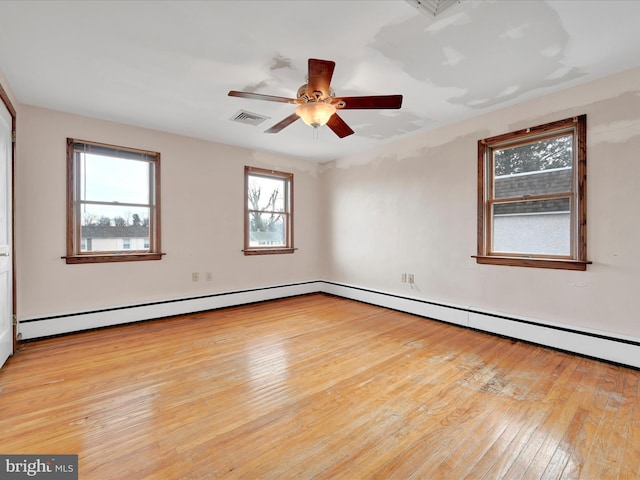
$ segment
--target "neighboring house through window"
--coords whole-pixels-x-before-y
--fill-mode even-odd
[[[92,249],[92,238],[87,238],[85,237],[81,239],[82,246],[81,247],[82,251],[91,251]]]
[[[160,153],[71,139],[67,139],[67,253],[65,257],[67,263],[88,263],[122,261],[161,260],[160,239]]]
[[[550,123],[478,141],[478,250],[476,258],[478,263],[579,270],[585,270],[588,263],[586,253],[586,115]]]
[[[293,246],[293,174],[251,167],[245,167],[245,232],[244,251],[245,255],[291,253],[295,250]]]

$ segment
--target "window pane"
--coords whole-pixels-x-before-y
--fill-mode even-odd
[[[125,249],[130,250],[148,250],[149,239],[150,235],[149,226],[150,208],[133,208],[125,206],[83,205],[81,207],[81,251],[117,251]]]
[[[79,157],[80,165],[80,198],[83,200],[143,204],[149,204],[149,182],[150,174],[149,169],[153,167],[149,162],[132,160],[80,153]]]
[[[569,134],[549,139],[536,141],[532,143],[512,147],[498,148],[494,149],[494,173],[495,177],[531,172],[570,167],[572,166],[572,134]]]
[[[249,176],[248,194],[249,210],[285,212],[285,199],[286,179],[268,178],[260,176]]]
[[[523,255],[556,255],[567,256],[571,254],[571,233],[570,198],[559,198],[546,200],[515,202],[494,205],[492,216],[493,225],[492,246],[491,253],[511,253]]]
[[[249,246],[253,247],[266,246],[286,246],[286,236],[285,227],[286,223],[284,215],[260,213],[249,213]]]
[[[509,148],[496,149],[492,152],[495,164],[494,173],[493,198],[515,198],[525,196],[542,195],[572,192],[572,135],[563,136]]]

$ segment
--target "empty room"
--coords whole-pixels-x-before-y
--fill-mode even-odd
[[[640,1],[626,0],[402,0],[4,1],[0,7],[0,479],[39,478],[104,480],[263,479],[640,479],[640,318],[635,301],[640,297],[640,34]]]

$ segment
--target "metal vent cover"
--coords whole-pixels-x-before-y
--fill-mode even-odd
[[[432,16],[435,17],[440,14],[445,10],[453,5],[457,3],[461,3],[462,0],[406,0],[406,1],[420,10],[428,13]]]
[[[252,125],[256,126],[259,125],[270,118],[270,117],[265,116],[250,112],[241,110],[229,119],[231,120],[240,123]]]

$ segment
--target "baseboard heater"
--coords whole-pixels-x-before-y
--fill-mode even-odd
[[[611,334],[606,332],[583,329],[476,309],[471,306],[446,304],[338,283],[318,280],[290,284],[212,294],[202,296],[169,300],[43,317],[25,318],[19,320],[19,333],[24,341],[80,331],[210,310],[313,293],[325,293],[460,326],[529,342],[561,350],[640,369],[640,339]]]

